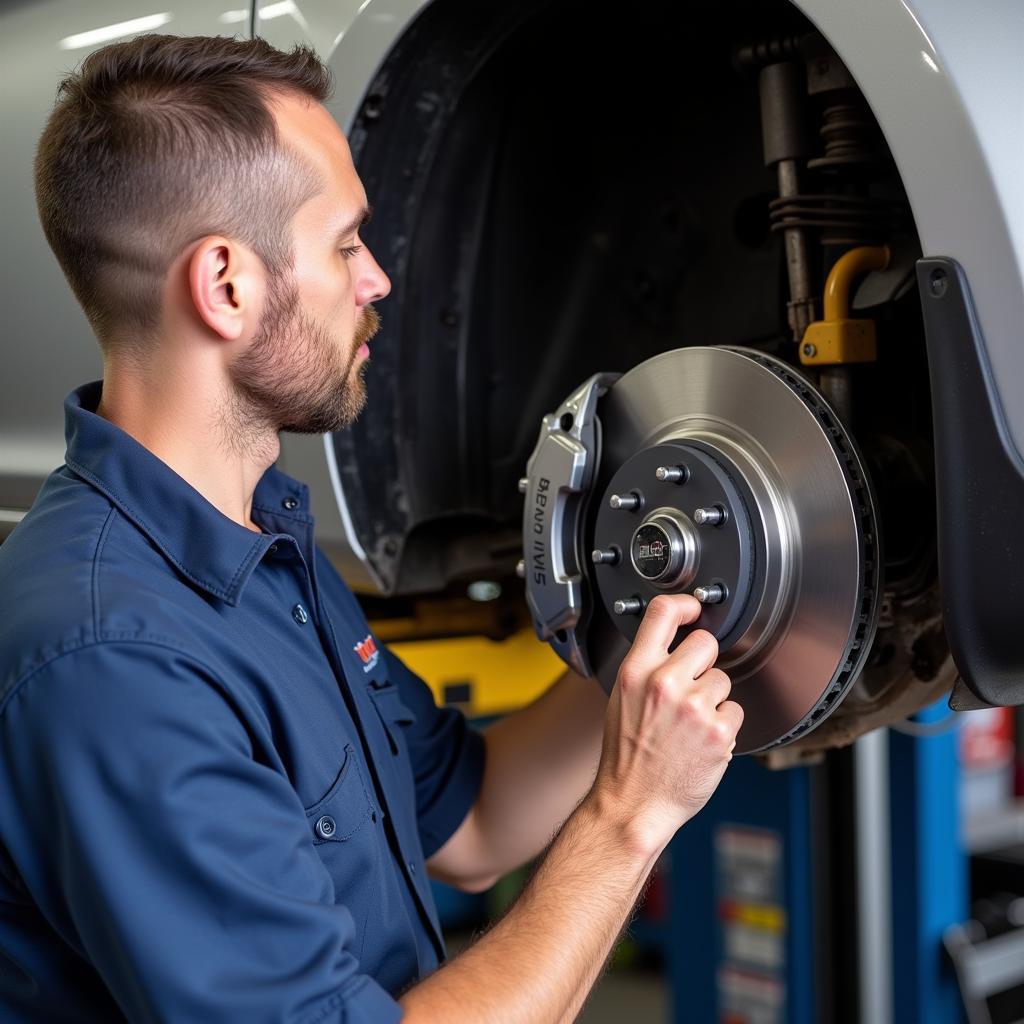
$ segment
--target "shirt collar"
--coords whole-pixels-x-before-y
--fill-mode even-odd
[[[228,518],[164,462],[119,427],[95,413],[102,393],[102,381],[94,381],[71,392],[65,400],[66,465],[79,477],[106,495],[191,582],[231,605],[237,604],[248,578],[274,540],[274,534],[257,534]],[[257,516],[276,510],[262,517],[280,528],[281,520],[312,527],[307,487],[271,466],[258,481],[253,498],[253,520],[265,526]]]

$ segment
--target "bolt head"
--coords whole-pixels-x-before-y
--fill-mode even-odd
[[[807,357],[813,357],[817,352],[816,346],[811,343],[807,343],[802,346],[803,355]]]
[[[948,275],[944,270],[937,268],[931,272],[929,279],[929,290],[934,297],[940,297],[945,294],[948,287]]]

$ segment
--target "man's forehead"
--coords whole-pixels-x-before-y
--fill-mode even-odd
[[[334,119],[319,102],[295,94],[283,93],[274,97],[272,107],[282,141],[306,163],[320,180],[322,186],[310,204],[322,207],[321,213],[327,216],[329,230],[338,231],[354,219],[359,219],[366,206],[365,193],[354,167],[346,138]]]

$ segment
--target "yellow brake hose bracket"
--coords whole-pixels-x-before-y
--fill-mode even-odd
[[[870,319],[851,319],[850,314],[850,295],[854,281],[869,271],[882,270],[888,266],[890,255],[889,246],[864,246],[851,249],[838,259],[827,277],[824,299],[824,319],[810,324],[805,332],[800,348],[800,360],[803,365],[816,366],[871,362],[876,359],[877,351],[875,322]]]

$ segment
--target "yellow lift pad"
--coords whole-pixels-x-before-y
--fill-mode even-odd
[[[530,703],[544,692],[565,673],[566,667],[546,643],[539,641],[532,629],[525,629],[502,641],[494,641],[478,636],[398,642],[389,645],[408,667],[428,683],[438,704],[458,707],[470,718],[492,717],[513,711]]]

